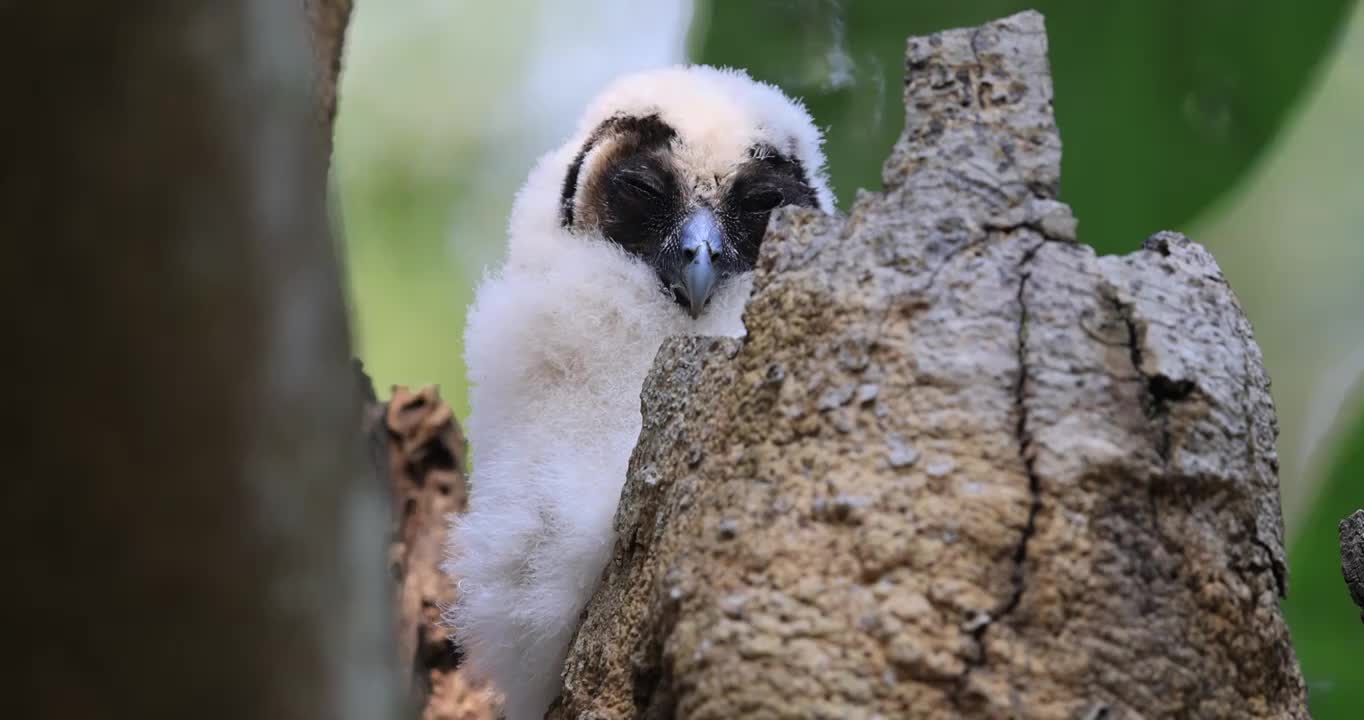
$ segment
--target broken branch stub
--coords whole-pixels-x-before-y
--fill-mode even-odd
[[[906,128],[884,169],[885,193],[861,193],[846,218],[788,209],[777,214],[764,247],[743,341],[678,337],[664,345],[643,390],[643,427],[617,516],[615,554],[570,651],[561,699],[550,715],[568,718],[683,717],[1306,717],[1304,686],[1277,603],[1286,581],[1274,448],[1275,422],[1259,351],[1233,294],[1207,251],[1174,233],[1161,233],[1129,256],[1100,258],[1075,240],[1075,221],[1057,196],[1061,163],[1042,17],[1029,11],[976,29],[944,32],[907,43]]]
[[[408,673],[408,717],[424,720],[493,720],[500,701],[490,686],[470,679],[462,667],[456,637],[441,622],[441,612],[456,600],[457,587],[440,569],[449,517],[466,511],[468,497],[465,470],[466,442],[451,410],[433,385],[413,391],[404,386],[394,386],[391,399],[384,404],[376,400],[369,378],[357,367],[358,382],[366,397],[365,430],[376,479],[389,487],[395,511],[391,530],[390,569],[396,584],[398,666]]]

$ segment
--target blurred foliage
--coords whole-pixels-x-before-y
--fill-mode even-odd
[[[468,411],[462,359],[462,325],[474,282],[483,268],[482,257],[464,251],[499,245],[512,190],[495,185],[483,170],[482,156],[519,145],[498,134],[504,123],[496,99],[519,79],[527,56],[524,17],[539,9],[535,0],[504,0],[494,8],[480,3],[450,3],[443,0],[399,0],[393,3],[358,2],[349,30],[338,114],[333,172],[350,269],[352,317],[361,354],[380,394],[387,397],[390,385],[440,384],[442,395],[462,418]],[[496,194],[501,203],[485,203],[487,194]],[[493,220],[478,226],[484,210]]]
[[[1342,435],[1337,459],[1322,491],[1292,546],[1290,556],[1290,594],[1283,605],[1308,684],[1311,713],[1318,720],[1330,718],[1357,718],[1364,714],[1364,624],[1345,587],[1339,559],[1338,522],[1354,509],[1364,508],[1364,413],[1361,413],[1352,428]]]
[[[373,164],[374,175],[341,184],[341,222],[347,242],[352,322],[359,336],[362,357],[381,396],[388,397],[391,384],[403,384],[416,387],[435,382],[441,386],[442,397],[462,416],[467,416],[467,394],[461,371],[463,312],[472,299],[472,286],[450,270],[454,263],[447,253],[450,218],[449,186],[441,183],[414,183],[402,173]]]
[[[1055,108],[1065,145],[1062,194],[1080,219],[1081,239],[1105,253],[1131,250],[1153,231],[1182,227],[1236,182],[1275,134],[1295,100],[1311,84],[1312,72],[1329,50],[1352,2],[1348,0],[1316,0],[1294,3],[1259,0],[1148,0],[1144,2],[1096,2],[1092,0],[1001,0],[889,2],[878,0],[762,0],[700,2],[693,26],[693,58],[699,62],[748,68],[751,74],[804,98],[818,123],[826,127],[832,182],[845,208],[858,188],[879,189],[881,163],[902,128],[902,90],[904,38],[950,28],[976,25],[1023,9],[1034,8],[1046,15],[1055,87]]]

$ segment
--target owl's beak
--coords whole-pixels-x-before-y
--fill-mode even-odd
[[[679,260],[681,266],[676,274],[672,289],[680,294],[693,318],[699,317],[716,287],[718,275],[712,259],[722,251],[723,235],[719,222],[712,211],[707,208],[699,208],[685,220],[680,233],[680,245],[682,250]]]

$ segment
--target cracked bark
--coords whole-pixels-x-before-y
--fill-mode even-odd
[[[861,193],[845,218],[793,210],[778,212],[763,250],[743,341],[681,337],[664,344],[642,394],[643,427],[616,519],[617,549],[571,649],[555,717],[1306,717],[1304,686],[1278,606],[1286,581],[1274,448],[1275,420],[1258,348],[1234,297],[1209,253],[1176,233],[1158,233],[1130,256],[1098,258],[1075,240],[1075,220],[1058,196],[1060,157],[1041,16],[1025,13],[975,29],[944,32],[907,43],[906,129],[884,167],[884,193]]]

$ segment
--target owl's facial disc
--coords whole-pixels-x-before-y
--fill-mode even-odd
[[[817,206],[817,199],[802,164],[767,144],[755,145],[739,158],[708,157],[705,146],[690,145],[656,115],[641,117],[615,116],[601,125],[590,137],[573,162],[564,181],[560,219],[564,227],[574,232],[597,233],[650,265],[658,276],[661,288],[694,318],[702,313],[711,297],[727,280],[754,268],[771,212],[782,205]]]

